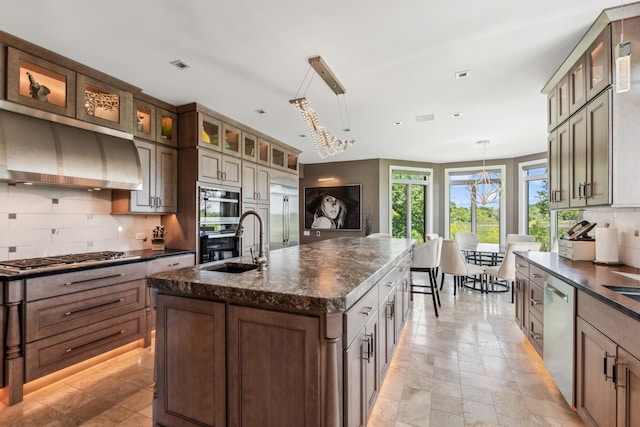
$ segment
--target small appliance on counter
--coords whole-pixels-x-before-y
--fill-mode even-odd
[[[595,227],[596,223],[590,223],[587,221],[581,221],[576,224],[564,235],[558,241],[558,255],[562,257],[567,258],[573,261],[592,261],[596,258],[595,251],[596,240],[592,237],[586,234]]]
[[[153,231],[152,246],[152,250],[165,250],[165,242],[164,238],[165,234],[165,227],[161,225],[156,225]]]

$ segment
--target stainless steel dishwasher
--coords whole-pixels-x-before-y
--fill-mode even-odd
[[[543,357],[544,364],[562,394],[570,406],[574,406],[574,392],[573,388],[574,378],[575,318],[575,288],[563,281],[546,273],[544,285]]]

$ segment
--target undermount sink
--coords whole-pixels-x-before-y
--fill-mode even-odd
[[[257,264],[252,264],[232,262],[225,262],[225,263],[213,265],[208,267],[204,267],[203,270],[231,273],[241,273],[259,268]]]
[[[640,302],[640,288],[627,286],[605,285],[603,286],[619,294],[626,296]]]

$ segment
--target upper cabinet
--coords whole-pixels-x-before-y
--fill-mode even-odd
[[[197,137],[198,145],[204,147],[218,151],[221,151],[221,144],[222,122],[204,113],[198,113],[198,127],[200,131]]]
[[[236,156],[240,156],[242,147],[241,142],[241,133],[242,131],[238,128],[229,124],[225,123],[223,125],[223,140],[222,151],[226,154],[230,154]]]
[[[612,49],[611,42],[611,27],[607,26],[587,50],[586,55],[586,94],[588,100],[592,99],[606,88],[612,83],[611,76],[611,64],[612,60],[611,53]]]
[[[568,75],[569,91],[569,114],[572,114],[578,111],[586,102],[586,79],[585,58],[584,54],[572,68]]]
[[[616,93],[614,52],[622,31],[620,7],[605,10],[549,81],[543,90],[548,99],[547,122],[549,133],[549,168],[550,178],[549,207],[557,209],[596,206],[640,207],[640,169],[637,164],[637,136],[640,132],[640,122],[637,118],[640,111],[640,55],[631,55],[631,89],[626,92]],[[624,39],[634,46],[640,45],[640,6],[629,10],[625,8]]]
[[[133,104],[133,95],[130,93],[98,80],[78,73],[77,81],[76,115],[78,119],[100,125],[117,129],[125,132],[132,130]]]
[[[165,144],[175,147],[178,145],[177,140],[178,136],[177,127],[177,114],[174,113],[161,108],[157,109],[156,141]]]
[[[138,99],[134,99],[134,120],[135,120],[133,132],[136,137],[143,138],[152,141],[156,140],[157,114],[156,107],[150,103]]]
[[[275,168],[285,170],[285,171],[298,174],[298,159],[299,151],[292,148],[283,146],[278,144],[272,143],[271,146],[271,166]]]
[[[13,48],[9,46],[7,58],[7,88],[6,96],[8,100],[30,107],[69,117],[75,117],[76,99],[76,73],[59,65],[49,62]]]

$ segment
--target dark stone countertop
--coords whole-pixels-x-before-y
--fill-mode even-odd
[[[144,250],[125,251],[125,258],[95,263],[79,263],[60,266],[53,269],[41,269],[27,270],[20,272],[4,269],[0,269],[0,281],[5,280],[13,280],[24,279],[71,272],[124,264],[144,262],[159,258],[170,256],[185,254],[195,254],[195,250],[167,249],[159,251],[148,249]]]
[[[597,265],[590,261],[574,261],[561,257],[557,253],[541,252],[521,252],[517,255],[554,276],[572,285],[577,289],[585,292],[619,311],[640,321],[640,302],[611,290],[603,285],[612,285],[636,288],[640,292],[640,269],[624,265],[616,266]]]
[[[213,299],[307,312],[324,313],[344,312],[357,301],[402,259],[413,247],[415,240],[405,239],[349,238],[344,237],[275,250],[268,252],[268,267],[266,271],[252,270],[238,274],[209,271],[205,268],[224,262],[236,262],[251,263],[250,257],[241,257],[155,274],[147,278],[147,283],[161,291],[197,298]]]

